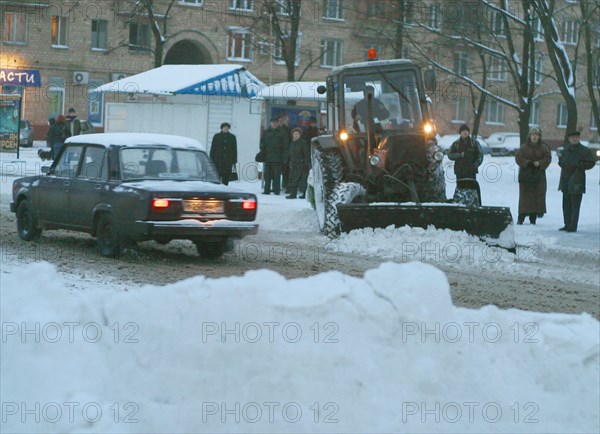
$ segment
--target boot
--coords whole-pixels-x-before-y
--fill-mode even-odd
[[[518,217],[517,223],[518,225],[522,225],[523,224],[525,219],[525,215],[523,214],[519,214]]]
[[[530,222],[532,225],[536,225],[537,215],[538,214],[530,214],[529,218]]]

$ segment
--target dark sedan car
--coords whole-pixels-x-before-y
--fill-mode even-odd
[[[38,238],[42,229],[65,229],[86,232],[96,237],[100,255],[117,258],[124,247],[139,241],[150,240],[166,243],[174,239],[188,239],[195,243],[201,257],[218,258],[231,246],[230,240],[257,233],[258,225],[254,222],[257,209],[257,196],[221,184],[211,160],[197,141],[183,137],[156,134],[110,133],[82,135],[69,138],[46,174],[14,180],[11,211],[16,212],[18,233],[23,240],[29,241]]]

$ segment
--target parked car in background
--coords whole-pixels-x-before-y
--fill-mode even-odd
[[[442,150],[447,155],[451,146],[455,141],[459,139],[460,135],[458,134],[448,134],[438,138],[438,145]],[[477,140],[480,144],[484,154],[490,154],[490,149],[486,141],[481,136],[477,136]]]
[[[490,148],[490,152],[492,156],[514,156],[521,146],[521,142],[519,133],[500,132],[491,134],[486,140]]]
[[[20,129],[19,146],[24,147],[32,147],[33,141],[34,132],[29,121],[27,120],[20,120]]]
[[[118,257],[125,247],[135,246],[137,241],[154,240],[163,244],[175,239],[191,240],[196,246],[200,257],[215,259],[233,247],[231,240],[258,233],[258,224],[254,222],[257,209],[256,195],[221,184],[216,169],[200,143],[190,138],[159,134],[127,133],[81,135],[68,138],[54,161],[44,175],[19,178],[13,182],[11,211],[16,213],[17,229],[20,238],[28,242],[39,238],[42,229],[65,229],[89,233],[96,237],[99,254],[108,257]]]

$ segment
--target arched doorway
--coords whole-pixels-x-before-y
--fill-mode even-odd
[[[182,40],[173,45],[168,51],[165,57],[163,64],[212,64],[213,62],[208,50],[201,44],[195,41],[187,40]]]

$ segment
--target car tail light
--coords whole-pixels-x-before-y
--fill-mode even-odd
[[[167,199],[153,199],[152,203],[152,207],[155,208],[168,208],[170,204],[169,200]]]
[[[256,201],[248,200],[246,200],[242,202],[242,209],[247,210],[255,210],[256,208]]]

